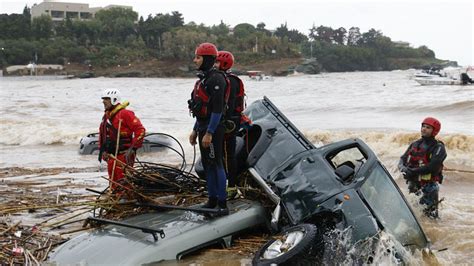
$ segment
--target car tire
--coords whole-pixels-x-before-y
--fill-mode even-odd
[[[260,266],[273,265],[298,265],[300,262],[305,260],[304,256],[306,255],[315,244],[317,232],[317,227],[312,224],[301,224],[287,229],[282,232],[281,237],[275,238],[269,241],[257,251],[251,264]],[[285,251],[280,250],[284,244],[289,245],[288,249]]]

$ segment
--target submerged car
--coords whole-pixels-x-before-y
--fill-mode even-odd
[[[145,135],[142,147],[137,152],[154,152],[163,150],[171,145],[170,136],[166,134],[160,133],[149,133]],[[92,133],[80,139],[79,154],[84,155],[99,154],[99,149],[98,145],[99,137],[99,133]]]
[[[247,170],[254,186],[258,186],[274,206],[265,208],[256,200],[229,200],[230,216],[201,215],[217,210],[202,209],[198,207],[184,208],[175,206],[155,207],[161,211],[136,216],[120,222],[91,219],[109,225],[71,240],[55,251],[49,260],[63,264],[77,263],[104,264],[147,264],[173,259],[180,259],[183,255],[216,242],[230,243],[231,238],[243,230],[260,225],[267,225],[271,232],[284,235],[271,240],[256,252],[253,263],[257,265],[285,264],[297,262],[310,256],[324,256],[325,235],[337,228],[348,232],[351,243],[377,238],[381,232],[388,232],[405,248],[427,248],[430,244],[422,228],[390,174],[370,148],[361,139],[348,139],[320,147],[315,147],[277,108],[267,97],[249,105],[246,113],[252,120],[252,127],[241,132],[236,149],[240,173]],[[197,173],[202,175],[202,169],[196,168]],[[158,234],[165,237],[157,242]]]

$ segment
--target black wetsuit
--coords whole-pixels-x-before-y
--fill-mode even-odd
[[[241,114],[235,112],[236,102],[236,96],[240,89],[240,82],[237,77],[231,75],[227,75],[228,79],[229,79],[231,88],[227,105],[228,107],[225,118],[229,121],[233,122],[234,130],[226,132],[225,137],[225,150],[226,168],[228,183],[228,187],[236,187],[236,180],[237,163],[235,155],[236,141],[236,135],[239,129],[240,125]]]
[[[209,198],[216,199],[220,202],[226,202],[226,177],[223,165],[223,156],[224,130],[222,122],[222,115],[225,105],[224,96],[227,84],[223,73],[213,68],[206,71],[203,71],[198,75],[201,83],[210,99],[207,105],[208,111],[208,117],[197,117],[194,129],[198,133],[199,145],[203,166],[206,172],[208,190]],[[207,132],[212,133],[212,142],[209,148],[202,147],[202,139]],[[221,207],[225,205],[225,203]]]
[[[447,156],[447,154],[443,143],[432,137],[424,137],[412,143],[400,158],[398,167],[403,174],[407,182],[409,191],[411,193],[416,193],[421,189],[423,195],[419,202],[428,206],[425,210],[428,216],[437,217],[437,207],[439,199],[439,189],[438,182],[442,183],[443,177],[442,173],[443,163]],[[418,160],[413,158],[426,158],[427,163],[424,163],[422,159]]]

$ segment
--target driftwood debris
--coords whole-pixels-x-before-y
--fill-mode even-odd
[[[108,189],[100,191],[95,188],[87,188],[82,184],[71,183],[68,178],[57,178],[62,181],[52,183],[42,178],[43,174],[51,171],[40,171],[41,175],[36,175],[31,178],[10,180],[10,176],[6,175],[0,188],[0,240],[1,248],[0,252],[0,263],[11,265],[38,265],[42,262],[47,260],[49,252],[75,234],[85,230],[91,230],[92,223],[87,227],[83,227],[85,219],[91,215],[101,218],[120,220],[142,213],[151,211],[145,207],[136,207],[136,202],[183,206],[189,206],[201,203],[206,200],[206,182],[195,175],[173,166],[160,164],[139,162],[133,168],[118,161],[125,169],[125,178],[114,184],[119,189],[114,193],[109,193]],[[265,236],[251,233],[242,236],[234,241],[234,245],[226,251],[245,255],[254,252],[265,240]],[[243,197],[271,204],[260,190],[255,188],[246,172],[240,177],[241,182],[239,188]],[[28,217],[28,223],[21,222],[22,217]],[[103,178],[108,180],[107,176],[96,177]],[[67,193],[61,190],[74,191]],[[60,170],[54,169],[53,174]]]

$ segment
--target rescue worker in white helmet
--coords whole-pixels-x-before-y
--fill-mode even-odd
[[[133,166],[135,160],[136,150],[142,146],[145,134],[145,129],[139,119],[135,116],[134,112],[126,109],[129,104],[127,101],[121,103],[120,92],[116,89],[106,89],[101,96],[104,107],[104,114],[99,129],[99,161],[103,160],[107,161],[109,178],[111,181],[110,188],[113,193],[118,193],[119,196],[123,194],[123,190],[126,185],[121,186],[117,184],[124,176],[124,165]],[[117,162],[109,156],[111,155],[116,156]]]

